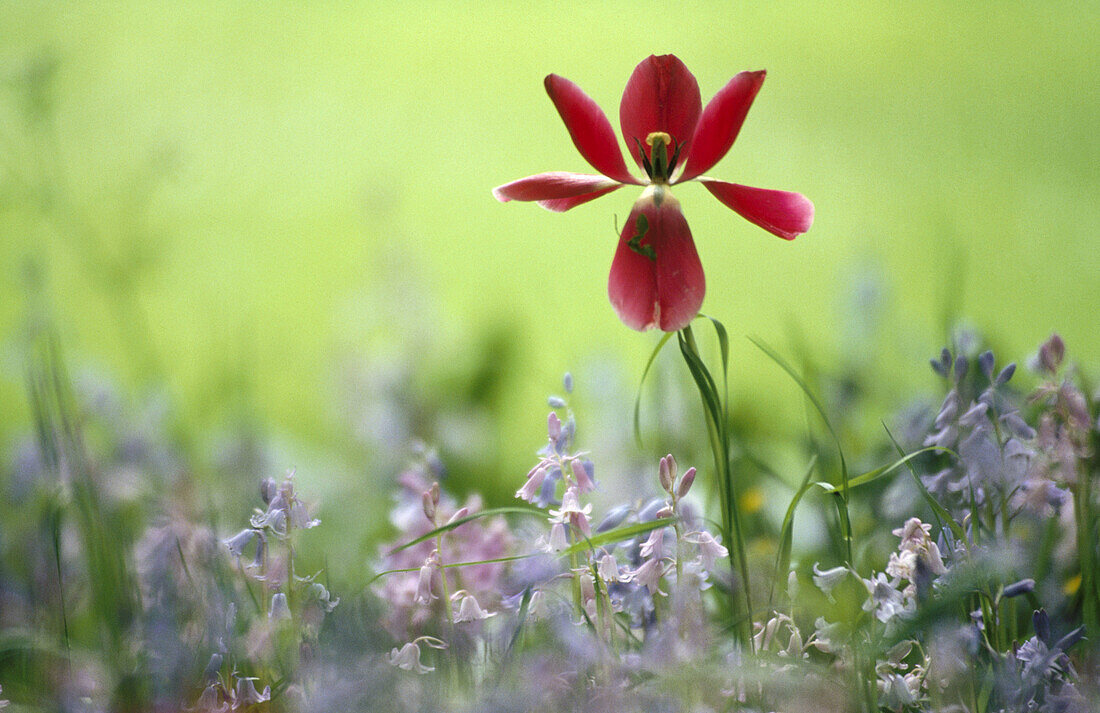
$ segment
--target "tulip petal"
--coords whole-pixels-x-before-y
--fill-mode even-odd
[[[703,178],[701,182],[718,200],[751,222],[784,239],[791,240],[809,230],[814,219],[814,206],[810,200],[798,193],[757,188]]]
[[[708,103],[699,120],[690,150],[686,160],[684,172],[677,182],[689,180],[709,171],[731,148],[742,126],[748,111],[765,78],[765,71],[745,71],[735,76]]]
[[[574,83],[560,76],[552,74],[545,78],[545,88],[565,124],[578,151],[595,169],[606,176],[622,183],[635,184],[640,183],[628,171],[612,127],[606,116],[596,103]]]
[[[705,280],[702,267],[687,223],[677,201],[665,190],[659,204],[654,198],[653,189],[647,189],[632,210],[625,226],[612,264],[608,287],[610,302],[621,320],[629,327],[641,331],[656,327],[664,331],[676,331],[683,328],[697,315],[705,293]]]
[[[644,146],[647,158],[651,149],[646,144],[647,135],[654,132],[667,132],[681,148],[681,156],[687,156],[701,111],[701,97],[696,79],[681,61],[673,55],[651,56],[635,67],[625,89],[620,106],[620,121],[623,135],[629,150],[639,166],[643,165],[638,144]]]
[[[572,208],[600,197],[606,194],[622,188],[623,184],[616,183],[610,187],[597,190],[593,192],[576,196],[554,199],[539,200],[537,203],[540,207],[553,212],[564,212]]]
[[[605,194],[624,185],[601,175],[578,174],[565,172],[548,172],[517,180],[493,189],[493,196],[503,203],[513,200],[524,201],[536,201],[544,208],[557,212],[561,212]]]

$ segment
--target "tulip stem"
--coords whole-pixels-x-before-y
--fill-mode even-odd
[[[738,572],[741,582],[741,609],[743,616],[738,627],[744,643],[752,649],[752,610],[750,584],[739,505],[730,460],[728,421],[728,391],[720,393],[714,380],[702,359],[690,324],[678,333],[679,346],[700,394],[704,409],[704,417],[715,465],[724,537],[729,544],[728,548],[731,573]],[[726,384],[728,357],[725,327],[711,319],[719,336],[723,351],[723,388]],[[729,594],[731,614],[739,609],[736,588],[731,586]]]

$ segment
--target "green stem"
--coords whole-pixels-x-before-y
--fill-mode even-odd
[[[1090,482],[1092,475],[1086,468],[1078,471],[1078,483],[1073,487],[1078,548],[1081,579],[1079,590],[1082,596],[1082,608],[1083,622],[1089,631],[1097,631],[1100,627],[1100,604],[1096,600],[1094,579],[1096,575],[1094,557],[1095,539],[1092,531],[1093,521],[1091,510],[1091,493]]]
[[[740,628],[744,642],[752,648],[752,610],[749,576],[741,523],[740,510],[729,457],[728,411],[728,399],[718,393],[715,383],[703,361],[690,325],[680,331],[680,342],[681,350],[691,371],[703,402],[704,417],[715,465],[720,500],[723,534],[730,546],[728,550],[731,572],[739,569],[741,584],[744,618]],[[731,612],[738,609],[735,591],[731,587],[730,594]]]
[[[436,548],[438,554],[444,609],[448,626],[448,634],[451,640],[450,647],[452,654],[454,654],[455,636],[455,627],[449,588],[443,557],[442,546],[442,534],[436,535]]]

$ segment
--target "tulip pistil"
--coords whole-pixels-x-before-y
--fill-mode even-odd
[[[635,138],[644,169],[653,183],[667,183],[678,162],[682,145],[676,142],[667,132],[652,132],[646,137],[645,144],[651,148],[648,154],[639,141]],[[669,156],[669,149],[670,145],[673,150],[671,158]]]

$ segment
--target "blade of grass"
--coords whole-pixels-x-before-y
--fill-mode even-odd
[[[921,494],[932,510],[940,529],[947,525],[957,540],[963,543],[969,551],[969,544],[967,540],[965,530],[938,501],[930,492],[924,484],[910,461],[906,460],[905,462]],[[900,455],[905,456],[905,451],[894,437],[884,422],[883,425],[884,429]]]
[[[953,451],[942,447],[932,446],[908,454],[889,465],[880,467],[854,477],[849,480],[849,489],[857,488],[875,481],[887,475],[917,456],[929,452],[940,452],[954,455]],[[833,484],[826,482],[816,482],[815,485],[830,493],[836,493],[840,490]]]
[[[642,396],[642,389],[648,374],[657,356],[673,335],[673,332],[667,332],[661,338],[650,355],[642,374],[639,384],[635,400],[633,414],[633,426],[635,439],[640,448],[642,445],[642,441],[640,427],[640,404]]]
[[[533,592],[532,587],[527,587],[524,591],[520,604],[515,629],[505,650],[506,663],[519,640],[525,625]]]
[[[836,446],[841,463],[842,475],[842,486],[841,491],[847,501],[848,479],[848,471],[841,441],[825,411],[824,407],[797,371],[789,364],[773,349],[763,341],[753,336],[748,336],[749,340],[785,371],[800,388],[819,414]]]
[[[624,541],[660,528],[672,526],[673,518],[662,518],[653,521],[624,525],[580,540],[566,549],[556,553],[556,556],[565,557],[595,549],[604,545]]]
[[[773,606],[775,592],[780,582],[781,578],[785,577],[790,565],[790,557],[793,540],[793,522],[795,512],[800,501],[810,487],[810,479],[817,463],[817,456],[813,455],[811,459],[801,482],[787,509],[780,531],[780,544],[777,553],[775,572],[769,597],[769,604]]]
[[[841,517],[848,561],[852,565],[852,534],[850,522],[847,511],[847,506],[849,499],[849,479],[847,466],[842,444],[823,406],[816,396],[795,369],[782,358],[774,349],[758,338],[749,335],[748,339],[789,375],[799,387],[818,413],[830,434],[838,452],[841,468],[841,483],[840,496],[843,502],[844,512]]]
[[[729,401],[728,388],[728,376],[730,348],[728,335],[727,331],[722,323],[716,319],[706,315],[700,314],[699,316],[710,321],[715,331],[718,340],[722,367],[723,387],[722,402],[725,407],[723,415],[724,419],[728,422],[728,405]]]
[[[518,555],[514,555],[475,561],[470,561],[445,563],[441,566],[445,569],[449,569],[489,564],[502,563],[521,560],[544,555],[542,552],[534,552]],[[412,567],[410,568],[398,568],[386,570],[377,573],[367,581],[365,586],[369,586],[382,577],[394,574],[419,572],[421,567]]]
[[[512,506],[487,509],[464,517],[436,528],[414,539],[397,546],[389,551],[391,555],[435,537],[474,520],[498,515],[515,514],[533,515],[543,518],[547,515],[542,511],[532,508]]]
[[[71,675],[72,670],[71,653],[71,638],[65,599],[65,592],[61,558],[61,532],[62,508],[58,502],[52,502],[49,514],[51,535],[54,555],[58,590],[58,602],[62,625],[67,664]]]

